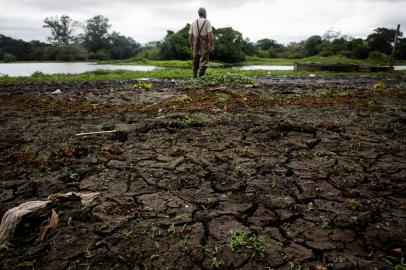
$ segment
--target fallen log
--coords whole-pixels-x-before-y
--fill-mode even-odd
[[[23,203],[16,207],[9,209],[4,215],[1,222],[0,227],[0,244],[3,244],[9,241],[13,237],[15,229],[25,215],[35,212],[46,207],[50,203],[55,201],[68,200],[74,198],[80,198],[83,205],[87,205],[94,201],[100,194],[99,192],[93,193],[86,193],[71,192],[64,194],[55,194],[48,196],[48,200],[44,201],[31,201]]]

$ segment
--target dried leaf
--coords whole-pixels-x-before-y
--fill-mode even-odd
[[[55,229],[57,226],[59,221],[59,217],[57,213],[56,213],[54,209],[52,209],[52,212],[49,224],[41,228],[39,235],[39,240],[42,241],[45,237],[49,229]]]

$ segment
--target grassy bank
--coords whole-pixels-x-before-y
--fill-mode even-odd
[[[41,82],[56,82],[75,81],[98,80],[123,80],[143,78],[166,78],[170,79],[175,78],[190,78],[192,74],[191,69],[179,68],[173,68],[171,69],[157,70],[145,72],[145,71],[112,70],[99,70],[77,74],[52,74],[48,75],[44,74],[40,74],[35,76],[26,76],[16,77],[4,76],[0,77],[0,83],[18,83]],[[239,74],[249,76],[270,74],[268,71],[261,70],[245,71],[236,70],[219,68],[220,69],[209,69],[206,74],[209,75],[217,75],[229,73],[234,74]],[[282,71],[276,71],[271,74],[279,75],[291,75],[298,74],[291,71],[290,72]],[[299,73],[305,75],[306,73]]]
[[[150,71],[146,72],[145,71],[111,70],[99,70],[77,74],[52,74],[48,75],[44,74],[39,74],[32,76],[13,77],[9,76],[0,76],[0,84],[10,83],[55,82],[83,81],[102,80],[123,80],[143,78],[166,78],[170,79],[175,78],[191,78],[191,69],[181,68],[166,68],[168,69]],[[360,75],[367,74],[372,75],[391,76],[399,74],[406,74],[406,71],[401,71],[394,73],[347,73],[325,72],[306,72],[284,71],[249,70],[241,70],[226,68],[217,68],[213,69],[208,69],[207,74],[208,75],[238,74],[248,76],[274,75],[277,76],[308,76],[311,74],[326,76],[343,75]]]
[[[317,63],[352,63],[364,65],[388,65],[388,62],[373,62],[367,59],[363,60],[356,59],[352,59],[342,56],[337,56],[323,57],[316,56],[301,59],[271,58],[247,57],[245,61],[234,65],[288,65],[290,66],[295,64],[293,63],[308,63],[312,62]],[[160,67],[183,68],[189,68],[192,64],[192,60],[173,60],[163,61],[142,59],[132,58],[133,59],[120,60],[106,61],[102,61],[98,64],[130,65],[151,65]],[[231,65],[216,61],[211,61],[211,66],[219,68],[219,67],[223,67]],[[398,61],[395,65],[406,65],[406,61]]]
[[[342,56],[335,56],[325,57],[316,56],[300,59],[273,58],[247,57],[247,60],[242,64],[247,65],[294,65],[294,63],[348,63],[364,65],[389,65],[389,62],[374,62],[368,59],[361,60],[359,59],[353,59]],[[394,65],[406,65],[406,61],[397,61]]]

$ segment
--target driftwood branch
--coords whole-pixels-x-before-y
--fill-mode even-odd
[[[88,193],[71,192],[64,194],[55,194],[48,196],[48,200],[44,201],[31,201],[23,203],[16,207],[9,209],[4,215],[1,221],[0,228],[0,244],[6,243],[13,237],[15,229],[25,215],[32,213],[44,208],[53,201],[68,200],[69,198],[76,197],[80,198],[83,205],[87,205],[94,201],[94,200],[101,194],[97,192],[93,193]],[[56,228],[57,221],[50,225]]]
[[[75,135],[77,136],[83,136],[92,135],[105,134],[118,132],[118,130],[110,130],[108,131],[103,131],[93,132],[81,133]]]

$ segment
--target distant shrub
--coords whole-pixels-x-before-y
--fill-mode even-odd
[[[102,61],[111,59],[110,58],[110,54],[107,50],[101,49],[94,53],[90,53],[89,55],[89,59],[92,60],[97,60]]]
[[[352,58],[354,57],[354,53],[352,51],[348,51],[344,50],[346,51],[341,51],[337,54],[343,56],[347,58]]]
[[[40,77],[45,76],[45,74],[39,71],[36,71],[30,76],[35,77]]]
[[[305,57],[304,54],[300,53],[290,53],[289,55],[288,53],[288,58],[291,59],[301,59]]]
[[[16,56],[10,53],[5,53],[3,57],[3,61],[6,62],[15,62],[17,60]]]
[[[66,45],[55,47],[55,60],[60,61],[67,61],[65,62],[74,61],[83,61],[87,60],[87,53],[85,49],[79,45],[77,44],[74,44],[70,45]]]
[[[369,47],[365,45],[360,45],[362,46],[357,46],[353,51],[354,57],[358,59],[367,59],[369,54]]]
[[[336,54],[331,50],[324,50],[320,52],[319,55],[319,56],[324,57],[332,56]]]
[[[380,63],[388,61],[388,56],[380,52],[376,51],[369,53],[369,60],[372,62],[376,63]]]
[[[159,60],[160,58],[160,49],[158,47],[154,47],[146,50],[141,53],[140,58],[143,58],[151,60]]]
[[[277,55],[274,51],[270,49],[271,50],[259,50],[257,53],[258,57],[265,58],[276,58],[277,56]]]

